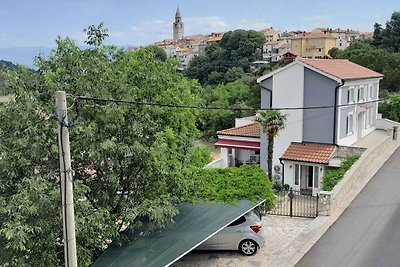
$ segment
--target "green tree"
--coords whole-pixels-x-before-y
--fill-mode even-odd
[[[265,40],[264,34],[251,30],[236,30],[225,33],[223,37],[219,43],[214,43],[207,47],[205,55],[193,59],[189,67],[185,72],[186,76],[193,79],[197,79],[202,84],[214,84],[227,83],[232,81],[232,76],[242,75],[242,72],[250,72],[250,63],[260,58],[262,46]]]
[[[386,26],[384,30],[383,28],[380,33],[377,36],[380,40],[382,48],[387,48],[392,50],[395,52],[400,52],[400,12],[394,12],[392,15],[390,20],[386,22]]]
[[[54,115],[54,92],[61,89],[73,95],[83,95],[114,99],[202,106],[203,102],[197,94],[202,90],[198,83],[177,73],[174,61],[159,62],[153,52],[143,49],[132,53],[110,46],[102,45],[103,36],[95,29],[90,29],[88,41],[93,47],[83,50],[69,38],[56,40],[57,47],[47,59],[40,55],[36,60],[37,71],[23,71],[9,75],[6,89],[16,93],[15,100],[0,106],[0,209],[0,266],[61,266],[63,262],[62,227],[59,186],[59,169],[56,119]],[[177,212],[176,205],[181,201],[192,200],[196,186],[191,177],[194,167],[202,168],[210,158],[208,153],[193,146],[192,141],[200,135],[194,123],[199,115],[198,110],[178,109],[169,109],[158,107],[83,102],[75,99],[75,108],[69,110],[71,122],[75,124],[70,130],[72,165],[75,172],[74,188],[79,266],[89,266],[110,242],[121,238],[120,230],[127,224],[134,228],[138,218],[144,216],[150,219],[155,229],[169,224]],[[74,103],[74,98],[69,98],[69,104]]]
[[[203,93],[203,96],[206,102],[207,106],[212,107],[241,108],[259,108],[260,102],[260,88],[255,79],[246,75],[240,79],[233,82],[216,86],[206,86]],[[254,115],[254,111],[230,110],[207,110],[201,113],[200,121],[198,123],[198,128],[203,132],[203,137],[207,138],[214,137],[217,131],[220,130],[233,127],[234,125],[235,118]]]
[[[148,50],[155,54],[155,58],[163,62],[165,62],[166,61],[168,57],[166,53],[163,49],[160,48],[155,45],[149,45],[148,47],[147,45],[147,50]]]
[[[279,110],[269,110],[267,111],[262,111],[258,113],[256,118],[256,122],[259,123],[263,131],[266,135],[268,140],[268,153],[267,166],[269,179],[272,180],[272,165],[274,145],[274,138],[279,135],[279,132],[285,127],[286,115],[282,114]]]

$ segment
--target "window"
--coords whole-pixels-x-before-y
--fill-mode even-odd
[[[319,167],[315,166],[317,167],[314,167],[314,188],[319,188]]]
[[[300,171],[300,166],[299,164],[295,164],[295,185],[299,185]]]
[[[313,185],[314,171],[313,173],[314,167],[312,166],[308,166],[308,171],[307,175],[308,187],[313,187]]]
[[[369,95],[370,99],[374,99],[374,90],[372,89],[374,89],[373,86],[374,85],[369,85]]]
[[[347,93],[348,93],[347,96],[347,103],[351,103],[354,102],[354,88],[352,87],[350,87]]]
[[[246,222],[246,218],[243,216],[233,222],[229,225],[227,226],[229,227],[238,225],[243,223]]]
[[[364,88],[365,87],[361,86],[358,91],[358,101],[360,101],[364,100]]]
[[[318,50],[319,52],[323,52],[321,51],[324,49],[320,48]]]
[[[353,116],[354,116],[353,114],[349,114],[347,117],[346,124],[346,134],[349,135],[353,134]]]

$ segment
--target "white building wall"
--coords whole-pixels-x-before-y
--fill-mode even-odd
[[[295,64],[286,70],[275,74],[273,78],[273,101],[272,99],[273,108],[292,107],[303,107],[304,83],[304,67],[299,64]],[[302,122],[303,118],[303,110],[296,110],[284,111],[281,112],[287,116],[285,129],[280,132],[279,136],[275,138],[273,162],[273,166],[277,165],[281,165],[279,159],[292,142],[302,142],[303,124]],[[266,156],[261,159],[266,160]],[[265,143],[260,145],[266,145]]]
[[[378,102],[367,103],[366,105],[371,106],[368,108],[363,108],[361,105],[366,102],[373,101],[379,99],[379,79],[361,79],[363,80],[346,81],[344,86],[339,89],[339,105],[355,104],[357,105],[350,106],[338,107],[337,126],[338,127],[337,134],[337,145],[348,146],[353,144],[363,137],[370,133],[376,129],[377,114]],[[353,133],[343,137],[343,134],[346,130],[346,119],[348,114],[353,114]],[[354,92],[354,101],[348,102],[348,92],[351,88]],[[363,97],[358,100],[358,92],[363,87]],[[362,118],[363,122],[359,124],[359,114],[364,112]],[[369,123],[369,116],[372,116],[372,124]],[[357,135],[360,130],[359,126],[363,127],[361,128],[361,136]],[[373,111],[368,116],[369,109]],[[370,87],[372,87],[372,91],[371,93]]]

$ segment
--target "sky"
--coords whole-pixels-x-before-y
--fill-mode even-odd
[[[351,28],[363,31],[373,31],[374,22],[384,23],[388,20],[393,12],[400,10],[399,0],[380,1],[364,0],[337,0],[333,1],[315,0],[296,1],[292,0],[184,0],[73,0],[1,0],[0,11],[0,48],[29,47],[55,47],[54,39],[59,35],[63,37],[69,36],[82,45],[85,39],[84,28],[103,21],[109,30],[110,36],[106,43],[118,45],[145,45],[168,38],[172,38],[172,24],[177,6],[180,8],[185,26],[185,35],[233,30],[238,28],[258,30],[272,25],[277,30],[310,30],[316,27],[345,28]]]

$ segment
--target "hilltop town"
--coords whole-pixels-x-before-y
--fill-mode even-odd
[[[265,42],[262,49],[262,55],[259,61],[254,62],[256,65],[282,61],[285,57],[297,57],[315,59],[330,58],[328,51],[335,47],[341,50],[346,49],[354,40],[363,40],[372,39],[374,33],[370,32],[362,32],[351,29],[329,28],[316,28],[309,32],[303,31],[283,31],[277,30],[272,27],[270,27],[259,30],[265,37]],[[172,27],[172,38],[159,41],[154,44],[164,50],[169,57],[176,57],[181,63],[183,68],[187,68],[194,57],[204,55],[206,47],[213,43],[218,43],[222,38],[225,32],[214,32],[204,35],[205,34],[184,35],[184,21],[180,10],[177,8],[174,21]],[[130,47],[129,50],[136,50],[140,47]]]

